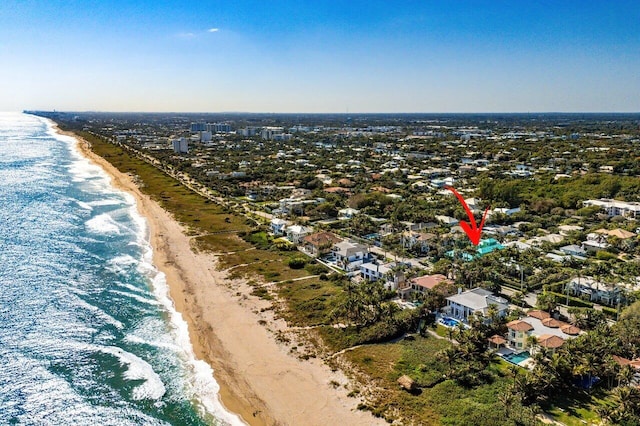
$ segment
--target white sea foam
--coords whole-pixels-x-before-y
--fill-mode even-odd
[[[181,314],[176,311],[173,303],[169,296],[168,288],[164,274],[158,271],[152,263],[152,252],[148,239],[148,228],[145,218],[138,213],[135,200],[130,194],[114,190],[111,184],[111,178],[103,171],[104,180],[92,180],[104,194],[117,194],[123,197],[130,206],[130,216],[136,225],[139,244],[142,246],[144,253],[140,268],[149,276],[152,283],[152,289],[157,301],[168,313],[173,336],[184,356],[188,361],[190,389],[184,389],[193,393],[191,396],[196,398],[200,402],[202,409],[216,418],[219,423],[230,425],[247,425],[238,416],[226,410],[222,405],[219,398],[219,386],[213,376],[213,371],[207,363],[196,359],[189,337],[187,325]],[[52,129],[52,121],[46,120],[52,135],[58,139],[69,142],[74,156],[89,163],[89,160],[85,159],[77,148],[75,139],[57,134]],[[149,300],[134,294],[111,290],[115,293],[119,293],[139,300],[149,304]],[[91,222],[98,229],[103,229],[102,227],[98,228],[99,222]]]
[[[125,254],[115,257],[106,262],[105,268],[109,271],[118,274],[124,274],[129,270],[131,266],[137,264],[138,262],[133,256]]]
[[[111,325],[120,330],[124,329],[124,325],[119,321],[108,314],[101,309],[95,306],[88,303],[82,299],[78,297],[74,302],[77,307],[84,309],[90,312],[95,317],[106,323]]]
[[[90,179],[100,178],[104,178],[104,173],[102,169],[98,166],[91,163],[84,159],[79,159],[76,161],[74,161],[67,167],[70,173],[72,174],[74,182],[78,182]]]
[[[120,287],[122,287],[134,292],[135,293],[140,293],[144,295],[148,295],[149,293],[147,290],[140,288],[128,283],[116,281],[116,284]]]
[[[143,297],[137,294],[115,290],[109,290],[111,293],[120,295],[129,298],[133,299],[143,304],[151,305],[153,306],[157,306],[161,305],[161,303],[155,299],[151,299]]]
[[[81,208],[85,210],[92,211],[93,209],[93,207],[89,204],[85,202],[78,200],[76,200],[77,205]]]
[[[15,352],[7,352],[0,349],[0,357],[3,361],[3,369],[7,372],[6,379],[3,383],[3,392],[0,392],[0,405],[4,411],[5,419],[13,417],[21,424],[69,424],[72,418],[75,425],[91,425],[98,424],[121,425],[139,424],[150,425],[165,425],[166,423],[125,405],[113,407],[92,404],[79,394],[75,390],[68,381],[51,372],[41,361],[27,357]],[[19,398],[9,397],[19,395]]]
[[[120,234],[120,228],[117,222],[107,213],[104,213],[90,219],[86,222],[86,226],[88,230],[94,233],[101,234]]]
[[[152,346],[160,348],[168,349],[174,352],[181,352],[182,348],[175,344],[175,343],[162,341],[156,339],[152,340],[146,339],[134,334],[130,334],[125,336],[123,340],[129,343],[140,344]]]
[[[213,414],[218,419],[230,425],[246,425],[240,417],[227,411],[222,405],[219,396],[220,387],[213,377],[213,369],[206,362],[196,359],[191,342],[189,338],[188,327],[181,314],[175,310],[173,302],[169,296],[165,274],[158,271],[152,281],[153,289],[157,298],[167,310],[174,330],[175,339],[188,358],[192,376],[190,380],[190,383],[204,409],[208,412]],[[150,257],[152,252],[149,249],[144,255]]]
[[[92,207],[105,206],[119,205],[123,204],[122,200],[112,199],[103,199],[105,200],[100,200],[92,201],[85,203]]]
[[[127,369],[124,374],[124,378],[128,380],[145,380],[142,384],[134,387],[132,394],[132,398],[136,400],[147,399],[159,400],[166,393],[166,389],[162,380],[159,375],[155,372],[150,364],[137,356],[118,347],[111,346],[101,348],[101,351],[118,357],[120,364],[127,365]]]

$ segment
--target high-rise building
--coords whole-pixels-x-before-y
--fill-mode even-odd
[[[228,133],[231,131],[231,127],[229,124],[225,123],[210,123],[206,124],[206,130],[211,132],[214,133]]]
[[[188,153],[188,141],[186,138],[182,137],[180,138],[172,141],[173,149],[175,153]]]
[[[191,123],[190,129],[192,133],[195,133],[208,130],[206,128],[207,125],[204,123]]]

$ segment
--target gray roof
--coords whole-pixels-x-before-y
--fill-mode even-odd
[[[492,304],[497,305],[498,310],[503,310],[508,308],[508,303],[505,299],[494,296],[490,291],[480,288],[476,288],[446,298],[447,300],[469,308],[475,311],[479,310],[484,311]]]
[[[367,246],[361,244],[348,241],[342,241],[335,244],[334,247],[334,252],[345,257],[361,252],[366,254],[370,251]]]

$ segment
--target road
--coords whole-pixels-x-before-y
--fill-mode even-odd
[[[368,249],[373,253],[379,255],[383,257],[388,256],[399,262],[411,264],[414,267],[420,269],[429,269],[430,265],[426,266],[420,263],[418,259],[414,258],[407,258],[400,256],[376,246],[372,246]]]
[[[524,295],[524,300],[527,305],[535,307],[537,302],[537,294],[534,292],[530,292]],[[508,296],[512,296],[519,292],[518,291],[506,286],[501,286],[501,293]],[[570,317],[566,306],[562,305],[558,305],[556,309],[558,310],[560,314],[566,317]],[[516,305],[510,305],[513,307],[519,307]]]

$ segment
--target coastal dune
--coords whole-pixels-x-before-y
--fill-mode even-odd
[[[286,346],[278,343],[271,331],[257,322],[265,318],[259,311],[269,303],[253,297],[247,297],[251,290],[246,283],[227,280],[224,273],[216,269],[215,255],[192,251],[190,238],[179,223],[155,201],[140,191],[131,177],[115,168],[106,160],[92,152],[87,142],[68,132],[60,132],[78,139],[78,147],[84,155],[100,166],[111,176],[113,185],[133,195],[139,211],[147,220],[155,265],[165,274],[176,310],[181,313],[188,326],[190,339],[197,358],[205,361],[213,368],[214,376],[220,387],[219,395],[225,408],[241,416],[246,423],[252,425],[373,425],[385,423],[370,414],[356,409],[357,399],[347,397],[345,387],[331,385],[348,383],[346,377],[338,371],[334,372],[318,359],[301,360],[291,354]],[[287,328],[283,321],[271,318],[269,326],[278,329]]]

